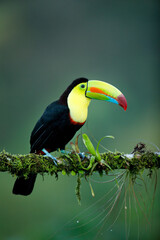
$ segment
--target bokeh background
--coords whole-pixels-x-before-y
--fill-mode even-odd
[[[160,147],[160,140],[159,121],[160,117],[159,78],[159,28],[159,15],[160,5],[158,0],[129,0],[105,0],[95,1],[83,0],[79,1],[71,0],[40,0],[16,1],[0,0],[0,104],[1,108],[0,117],[0,149],[13,153],[27,154],[30,148],[29,143],[30,134],[36,122],[48,104],[57,99],[60,95],[73,80],[79,77],[85,77],[89,79],[97,79],[111,83],[122,91],[127,98],[128,108],[126,112],[115,105],[104,102],[92,101],[89,110],[88,120],[80,133],[84,132],[88,134],[96,145],[94,138],[98,140],[105,135],[115,135],[115,140],[108,139],[103,141],[103,145],[112,151],[117,150],[128,153],[132,151],[136,143],[143,141],[153,150],[157,151],[156,146]],[[43,239],[93,239],[100,227],[96,227],[94,222],[74,230],[68,227],[64,228],[64,224],[95,202],[112,187],[108,184],[93,184],[95,199],[91,195],[89,185],[84,179],[82,182],[82,199],[81,206],[78,205],[75,195],[76,177],[59,176],[58,182],[54,177],[45,176],[44,181],[41,176],[38,177],[33,194],[29,197],[15,196],[11,193],[15,178],[6,173],[0,173],[0,239],[14,240]],[[149,228],[146,221],[139,221],[145,217],[140,210],[137,217],[133,207],[130,239],[158,239],[159,234],[160,210],[158,202],[159,193],[158,186]],[[108,231],[104,227],[97,239],[125,239],[125,220],[123,212],[118,219],[116,224],[112,226],[112,231]],[[93,206],[91,220],[96,214],[96,207]],[[79,143],[81,151],[85,150],[81,139]],[[71,223],[76,225],[80,221],[74,219]],[[84,212],[81,219],[87,219]],[[143,186],[140,190],[143,195]],[[56,234],[57,229],[62,229]],[[101,181],[108,179],[104,177]],[[84,233],[83,237],[78,235]],[[149,188],[149,193],[153,190]]]

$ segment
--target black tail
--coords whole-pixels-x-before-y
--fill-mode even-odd
[[[27,196],[27,195],[31,194],[34,187],[35,182],[37,174],[29,174],[27,179],[23,178],[25,177],[20,177],[16,179],[12,192],[13,192],[13,194],[23,195]]]

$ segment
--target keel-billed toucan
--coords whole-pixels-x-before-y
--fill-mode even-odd
[[[31,153],[41,154],[43,149],[47,150],[48,152],[52,152],[58,149],[65,150],[65,145],[69,142],[78,130],[83,126],[86,121],[88,113],[88,107],[91,99],[97,99],[115,103],[118,104],[126,110],[128,105],[124,96],[118,89],[111,85],[105,82],[94,80],[89,80],[85,78],[80,78],[73,81],[60,97],[58,100],[50,104],[46,109],[41,117],[36,124],[31,134],[30,142],[31,146]],[[36,174],[31,173],[26,180],[24,177],[18,177],[14,185],[13,190],[13,194],[28,195],[32,192],[36,178]]]

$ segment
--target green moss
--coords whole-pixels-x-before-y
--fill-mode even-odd
[[[83,161],[81,161],[80,156],[74,153],[71,153],[67,155],[63,155],[58,158],[58,164],[56,167],[53,162],[49,157],[45,157],[41,155],[32,154],[22,155],[12,155],[4,151],[0,153],[0,171],[8,171],[13,175],[22,176],[22,175],[26,176],[30,173],[48,173],[52,175],[59,172],[69,174],[74,172],[74,175],[82,172],[88,175],[92,175],[96,170],[101,176],[104,170],[107,175],[110,170],[121,169],[128,169],[129,172],[133,174],[138,174],[141,170],[146,169],[160,169],[160,158],[157,154],[148,151],[144,153],[140,154],[135,154],[132,159],[127,158],[124,154],[118,153],[109,152],[101,154],[101,161],[97,161],[94,156],[87,155]]]
[[[13,155],[3,151],[0,154],[0,171],[4,172],[6,171],[14,175],[27,177],[31,173],[41,174],[42,175],[46,173],[53,175],[58,179],[58,174],[60,171],[63,175],[67,174],[68,175],[70,174],[74,176],[77,175],[77,179],[76,194],[78,200],[80,203],[80,191],[81,177],[91,176],[94,172],[98,172],[102,177],[105,172],[106,176],[111,171],[118,169],[126,169],[132,181],[135,181],[138,175],[146,169],[150,170],[149,171],[148,176],[151,177],[153,170],[160,168],[160,156],[152,152],[148,151],[141,153],[135,153],[131,159],[124,154],[117,152],[115,153],[111,152],[107,152],[100,155],[101,160],[97,160],[96,157],[90,154],[86,155],[82,162],[77,153],[73,152],[69,154],[60,155],[58,159],[57,157],[58,163],[56,167],[51,158],[40,155],[33,154],[21,155]]]

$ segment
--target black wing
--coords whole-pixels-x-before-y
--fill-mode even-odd
[[[43,149],[44,148],[50,149],[52,151],[56,150],[58,148],[64,148],[66,141],[63,141],[62,137],[64,133],[69,126],[69,110],[67,106],[61,104],[57,101],[52,103],[46,108],[46,109],[41,118],[39,119],[32,132],[30,141],[31,147],[31,152],[39,151]]]

